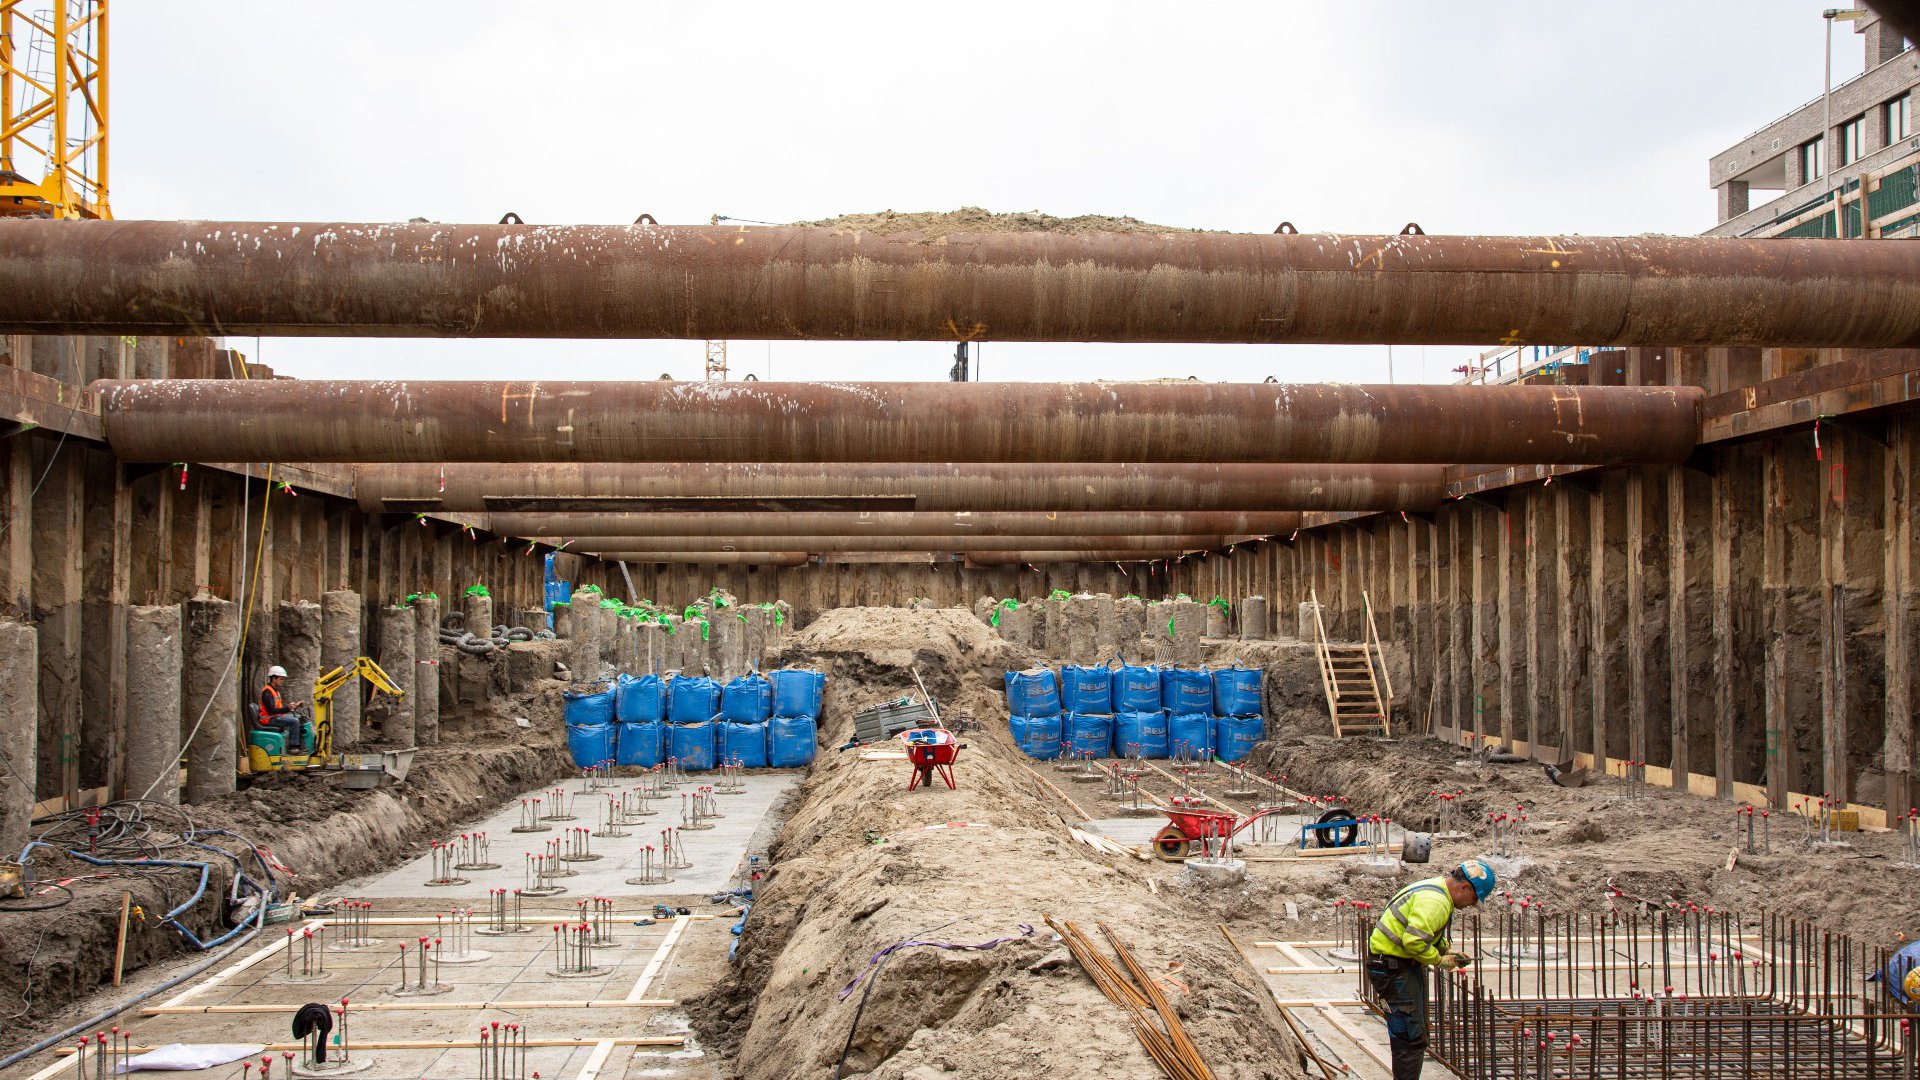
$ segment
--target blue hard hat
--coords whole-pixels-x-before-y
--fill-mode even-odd
[[[1472,887],[1478,900],[1484,900],[1495,888],[1496,876],[1492,868],[1484,860],[1474,859],[1461,863],[1457,870]]]

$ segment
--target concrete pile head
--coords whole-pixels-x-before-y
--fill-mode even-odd
[[[1126,596],[1114,601],[1114,613],[1112,629],[1112,652],[1130,662],[1143,663],[1152,657],[1151,643],[1146,636],[1148,604],[1137,596]]]
[[[416,597],[413,602],[415,634],[415,677],[413,686],[415,733],[416,745],[438,745],[441,691],[441,685],[449,663],[461,655],[458,651],[441,645],[439,635],[443,619],[440,598],[429,593]],[[476,628],[470,621],[467,628],[479,638],[489,634],[488,629]],[[335,699],[352,695],[344,692]]]
[[[1241,599],[1238,610],[1240,638],[1244,641],[1258,641],[1267,640],[1271,637],[1270,624],[1270,610],[1266,596],[1252,595]]]
[[[1210,600],[1206,606],[1204,636],[1213,639],[1226,639],[1233,636],[1234,613],[1229,603],[1222,598],[1217,602]]]

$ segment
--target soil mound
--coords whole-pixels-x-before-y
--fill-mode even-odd
[[[1289,1051],[1270,997],[1209,922],[1148,885],[1152,864],[1104,855],[1070,839],[1052,797],[1044,794],[1008,740],[998,678],[1007,667],[1025,667],[1034,655],[1001,641],[966,610],[843,609],[829,612],[790,639],[778,657],[829,672],[821,739],[824,748],[846,742],[856,708],[915,691],[914,667],[946,715],[970,712],[984,728],[969,732],[956,767],[958,789],[905,790],[910,768],[903,759],[865,759],[862,749],[822,749],[771,852],[773,871],[760,887],[728,979],[688,1010],[702,1039],[732,1056],[734,1074],[754,1080],[832,1074],[844,1055],[846,1074],[886,1077],[966,1076],[986,1080],[1047,1075],[1151,1079],[1161,1075],[1133,1038],[1122,1012],[1102,997],[1044,925],[1044,916],[1110,924],[1165,981],[1192,1034],[1220,1077],[1288,1077]],[[953,949],[905,942],[977,945],[1001,939],[992,949]]]
[[[846,214],[826,219],[795,223],[799,225],[868,232],[883,235],[918,233],[930,240],[955,234],[1033,232],[1069,234],[1120,233],[1141,233],[1164,234],[1211,231],[1181,228],[1144,222],[1130,216],[1085,215],[1063,218],[1036,211],[1018,212],[993,212],[977,207],[964,207],[952,212],[899,212],[888,210],[876,213]]]

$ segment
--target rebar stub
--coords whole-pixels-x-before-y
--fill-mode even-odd
[[[410,984],[387,989],[386,993],[392,996],[434,996],[450,992],[454,989],[450,984],[440,983],[433,983],[423,987],[414,984]]]
[[[315,1077],[324,1077],[351,1074],[361,1072],[373,1067],[375,1063],[374,1059],[366,1057],[341,1061],[328,1061],[323,1063],[297,1064],[292,1067],[294,1076]]]
[[[544,973],[549,977],[564,979],[572,979],[598,977],[612,973],[613,967],[604,965],[592,965],[578,970],[564,971],[548,971]]]

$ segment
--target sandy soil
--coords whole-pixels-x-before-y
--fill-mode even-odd
[[[846,214],[826,219],[795,224],[883,234],[918,233],[929,240],[956,234],[1039,232],[1071,234],[1114,233],[1151,233],[1160,234],[1207,231],[1154,224],[1126,216],[1086,215],[1064,218],[1035,211],[1019,212],[994,212],[976,207],[964,207],[952,212],[898,212],[891,210],[874,213]]]
[[[1285,730],[1255,750],[1250,765],[1313,793],[1340,793],[1360,812],[1380,813],[1412,828],[1434,830],[1439,824],[1439,791],[1458,792],[1455,821],[1473,838],[1437,845],[1435,862],[1488,853],[1488,813],[1524,813],[1527,820],[1517,870],[1502,883],[1502,892],[1546,903],[1550,911],[1604,911],[1612,889],[1659,906],[1674,901],[1745,913],[1780,912],[1853,934],[1865,943],[1895,945],[1920,935],[1920,913],[1910,901],[1920,871],[1896,866],[1902,843],[1891,833],[1845,833],[1849,847],[1815,850],[1805,821],[1786,812],[1771,815],[1771,854],[1746,855],[1744,818],[1737,824],[1733,805],[1653,788],[1644,799],[1623,800],[1624,782],[1603,777],[1573,791],[1554,786],[1538,763],[1486,764],[1432,738],[1392,743],[1290,735]],[[1313,898],[1287,896],[1309,912],[1349,894],[1333,888]],[[1281,923],[1269,920],[1264,927],[1281,933]]]
[[[1005,735],[999,674],[1032,656],[999,640],[968,611],[841,608],[791,638],[779,660],[820,666],[830,674],[822,743],[832,746],[848,738],[854,709],[913,690],[912,663],[946,711],[969,711],[989,729],[971,734],[957,766],[959,789],[907,792],[904,761],[862,761],[858,751],[824,750],[774,848],[775,869],[751,913],[737,966],[708,999],[689,1008],[706,1042],[734,1055],[734,1076],[761,1078],[830,1074],[845,1049],[849,1075],[925,1078],[952,1074],[986,1080],[1044,1075],[1146,1078],[1161,1075],[1128,1032],[1120,1009],[1107,1003],[1044,926],[1045,914],[1091,925],[1103,919],[1156,970],[1219,1077],[1295,1076],[1269,996],[1210,923],[1157,883],[1166,868],[1098,853],[1067,838],[1055,799],[1041,793]],[[910,940],[974,943],[1014,937],[988,952],[905,949],[888,961],[855,1026],[860,993],[836,997],[887,946]],[[927,829],[956,821],[969,827]]]

